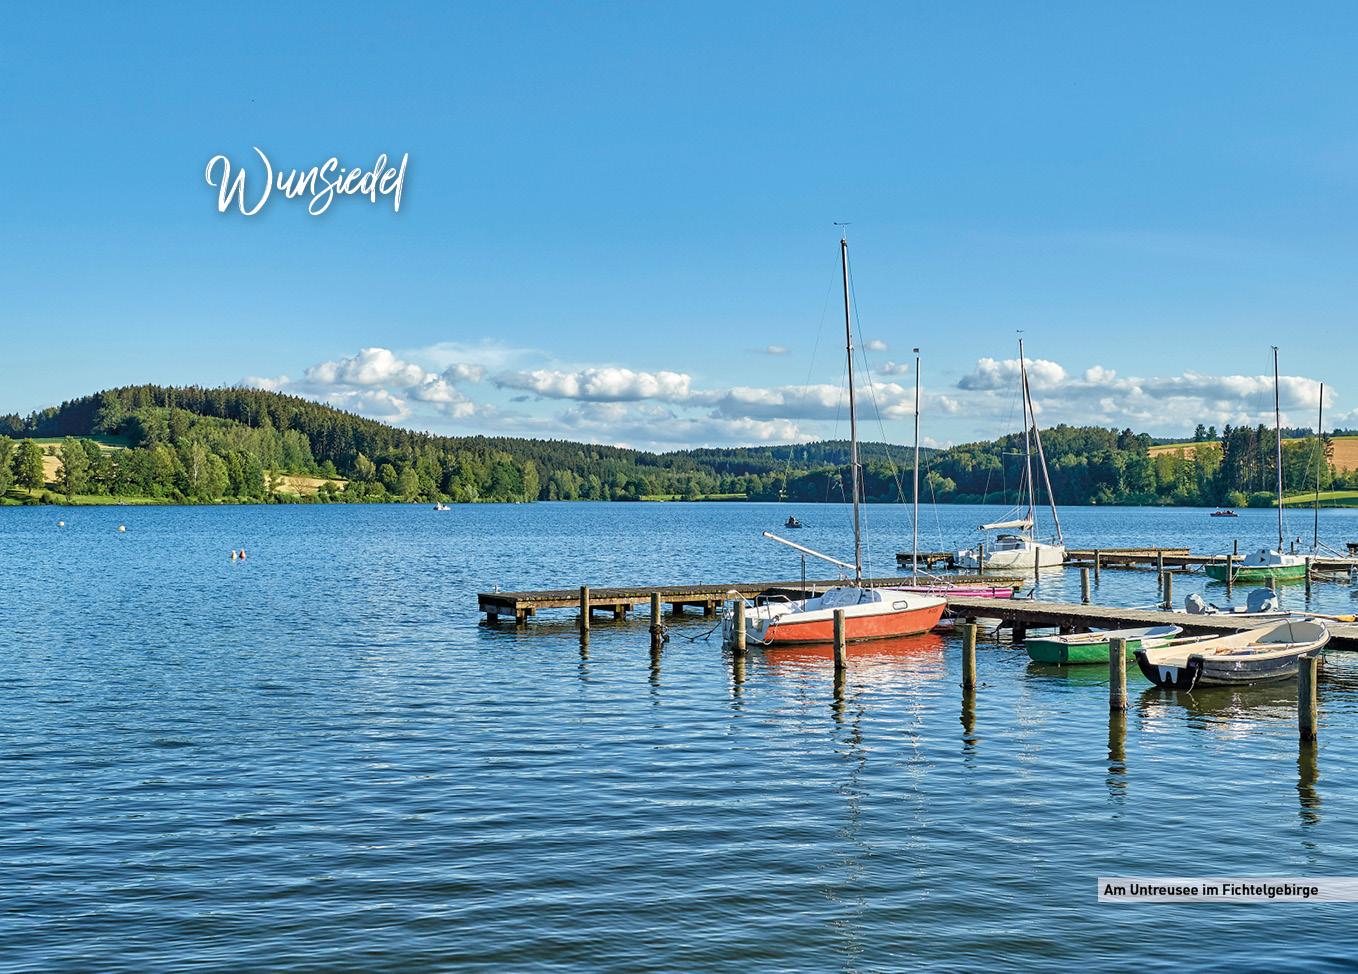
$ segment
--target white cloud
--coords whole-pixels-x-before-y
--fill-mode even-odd
[[[544,369],[503,373],[495,378],[496,384],[502,387],[529,391],[546,398],[569,399],[596,402],[626,402],[650,399],[667,402],[682,402],[690,397],[692,380],[688,374],[669,371],[647,372],[615,367],[598,367],[571,372]]]
[[[788,354],[790,350],[786,346],[771,344],[764,349],[765,354],[776,356],[780,356]]]
[[[879,352],[885,352],[889,347],[885,341],[878,339],[870,339],[865,342],[865,347],[868,351]]]
[[[275,378],[248,376],[241,379],[239,385],[246,387],[259,389],[267,391],[280,392],[285,390],[292,383],[287,375],[282,375]]]
[[[388,422],[399,422],[409,416],[410,412],[404,400],[382,389],[368,390],[337,390],[324,395],[323,400],[334,406],[363,416]]]
[[[981,390],[1016,389],[1019,383],[1020,363],[1018,359],[998,360],[986,357],[978,360],[975,369],[958,382],[958,389],[977,391]],[[1031,359],[1026,362],[1030,388],[1035,390],[1050,388],[1064,381],[1066,377],[1065,369],[1057,363],[1042,359]]]
[[[900,362],[888,361],[883,365],[872,370],[879,374],[895,376],[909,375],[913,374],[914,366],[912,362]]]

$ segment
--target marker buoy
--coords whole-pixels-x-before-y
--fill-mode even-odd
[[[234,549],[232,549],[231,554],[231,560],[236,561],[238,558],[238,552]]]
[[[65,521],[60,519],[57,523],[58,528],[59,527],[64,527],[65,525]]]
[[[125,525],[124,525],[119,524],[117,531],[121,533],[126,531]]]

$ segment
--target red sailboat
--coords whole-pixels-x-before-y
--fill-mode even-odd
[[[765,536],[855,572],[853,582],[805,599],[765,603],[746,608],[746,639],[764,645],[833,643],[835,612],[842,609],[845,616],[845,638],[848,643],[913,635],[930,631],[940,620],[946,606],[946,599],[933,595],[863,585],[860,506],[861,502],[861,473],[858,456],[851,311],[846,238],[841,235],[841,258],[843,281],[850,429],[850,452],[855,560],[851,565],[764,532]],[[728,640],[734,631],[734,612],[729,609],[723,621]]]

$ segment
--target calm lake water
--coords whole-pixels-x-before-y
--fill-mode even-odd
[[[1321,686],[1322,742],[1312,751],[1297,745],[1293,687],[1174,695],[1151,690],[1132,668],[1125,731],[1109,721],[1105,672],[1038,670],[1007,640],[982,644],[974,715],[963,714],[957,643],[935,635],[856,650],[839,699],[824,654],[753,652],[739,673],[698,614],[672,622],[671,639],[653,666],[644,623],[597,622],[583,653],[569,612],[546,613],[525,630],[481,623],[474,598],[478,589],[797,578],[799,558],[758,536],[794,512],[806,525],[798,540],[843,556],[852,550],[841,506],[576,504],[458,507],[440,514],[424,506],[0,509],[0,869],[0,971],[795,971],[1167,969],[1352,970],[1358,906],[1097,905],[1096,875],[1358,875],[1358,655],[1330,654]],[[1075,546],[1178,544],[1209,552],[1268,542],[1272,511],[1212,520],[1202,510],[1065,509],[1066,539]],[[923,515],[924,548],[960,546],[995,509],[944,506]],[[894,574],[894,553],[909,542],[907,510],[871,507],[870,570]],[[1095,600],[1129,606],[1155,601],[1153,573],[1106,570]],[[1358,512],[1326,511],[1321,524],[1330,543],[1358,539]],[[1358,611],[1349,586],[1317,584],[1315,609]],[[1050,571],[1039,594],[1078,600],[1079,571]],[[1225,589],[1198,576],[1177,577],[1176,601],[1197,590],[1222,603]],[[1291,515],[1293,534],[1310,535],[1310,513]]]

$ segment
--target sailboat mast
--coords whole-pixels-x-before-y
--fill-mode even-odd
[[[913,349],[915,357],[914,410],[914,438],[912,544],[912,583],[916,580],[918,566],[919,534],[919,480],[920,446],[919,430],[920,422],[920,363],[919,348]]]
[[[846,351],[848,366],[848,393],[851,442],[850,447],[854,540],[855,582],[860,585],[862,581],[862,555],[858,450],[855,396],[854,369],[849,276],[847,262],[847,237],[841,234],[841,254],[846,341]]]
[[[1027,390],[1026,371],[1022,338],[1019,338],[1019,357],[1021,373],[1021,394],[1023,409],[1025,449],[1025,465],[1028,499],[1028,519],[1030,523],[1030,530],[1035,529],[1035,499],[1033,477],[1031,449],[1031,432],[1029,422],[1030,414]]]
[[[1284,542],[1283,507],[1283,479],[1280,404],[1280,386],[1278,362],[1278,346],[1273,346],[1274,369],[1275,375],[1275,427],[1277,482],[1278,514],[1278,550],[1282,553]]]
[[[1318,422],[1316,427],[1318,455],[1313,509],[1314,525],[1313,552],[1319,553],[1319,511],[1321,484],[1324,468],[1326,462],[1323,433],[1323,405],[1324,383],[1320,382],[1319,391]]]
[[[1040,434],[1040,428],[1036,421],[1032,401],[1030,384],[1026,372],[1026,364],[1022,368],[1022,377],[1023,391],[1028,404],[1028,413],[1032,420],[1032,426],[1034,441],[1038,455],[1039,464],[1048,498],[1054,525],[1055,539],[1058,544],[1064,544],[1062,531],[1054,495],[1051,484],[1049,471],[1045,459],[1045,455]]]

